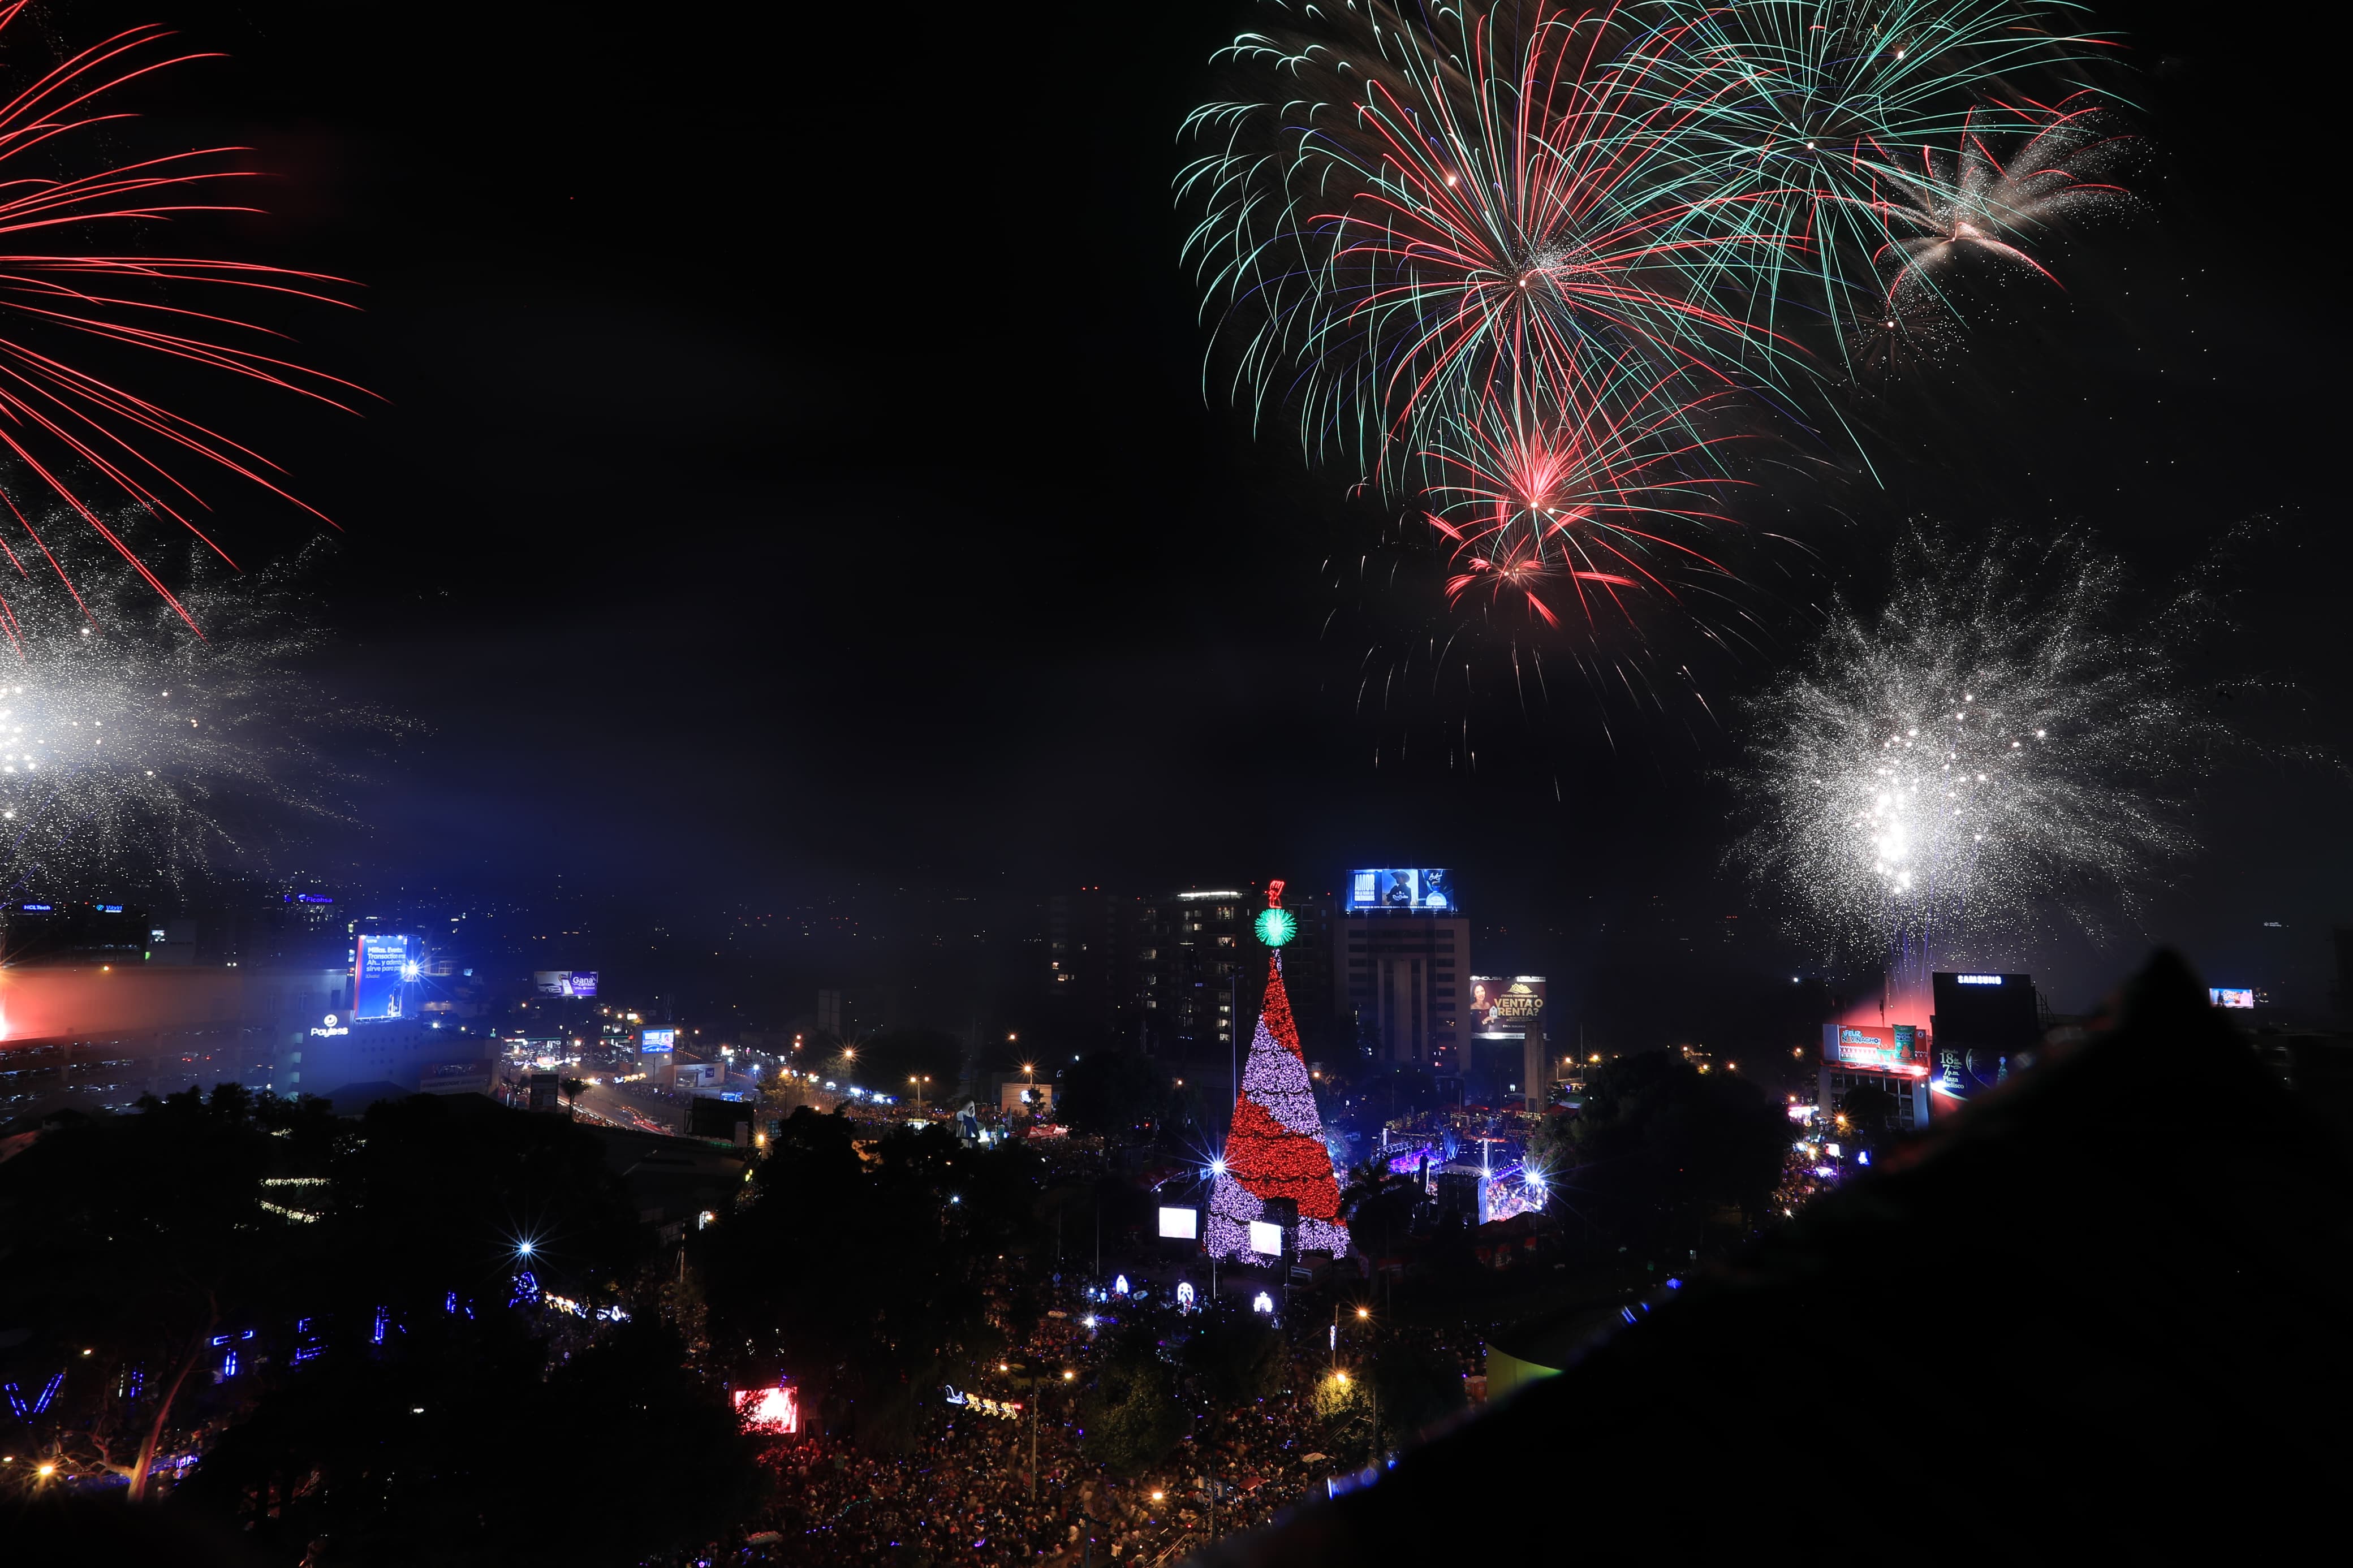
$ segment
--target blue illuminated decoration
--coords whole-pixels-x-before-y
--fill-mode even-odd
[[[384,1342],[388,1323],[388,1309],[379,1305],[375,1313],[372,1335],[372,1342],[380,1345]]]
[[[61,1386],[64,1375],[62,1370],[52,1376],[37,1396],[28,1402],[23,1395],[17,1384],[11,1382],[0,1386],[4,1391],[17,1419],[24,1420],[46,1412]]]

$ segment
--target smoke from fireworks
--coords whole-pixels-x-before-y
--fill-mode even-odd
[[[330,405],[356,388],[263,350],[283,335],[223,313],[227,300],[275,296],[322,300],[336,279],[251,263],[112,249],[58,250],[51,247],[85,240],[110,247],[186,215],[257,210],[213,195],[258,178],[240,148],[219,147],[129,158],[56,177],[57,162],[99,152],[100,139],[117,140],[129,116],[105,104],[142,78],[203,56],[171,53],[167,31],[141,26],[68,57],[52,69],[0,91],[0,228],[11,253],[0,258],[0,500],[12,526],[0,531],[9,566],[51,571],[71,590],[57,527],[34,522],[53,497],[79,526],[92,532],[192,626],[197,624],[124,536],[120,506],[180,524],[217,551],[193,514],[206,508],[186,471],[217,469],[292,500],[277,480],[277,466],[218,430],[164,407],[84,357],[92,347],[154,355],[244,378]],[[31,42],[9,32],[28,1],[0,5],[0,46]],[[214,309],[190,302],[191,289],[211,291]]]
[[[1902,969],[1925,969],[1932,956],[1967,959],[1979,932],[2020,933],[2062,919],[2096,935],[2114,915],[2131,919],[2152,876],[2191,847],[2179,792],[2213,739],[2210,725],[2180,701],[2160,617],[2127,627],[2122,568],[2068,535],[2047,546],[2000,539],[1981,554],[1959,552],[1923,534],[1898,551],[1896,588],[1873,620],[1838,608],[1810,658],[1747,705],[1752,766],[1735,779],[1754,824],[1735,851],[1757,876],[1790,898],[1821,936],[1883,949]]]
[[[326,747],[337,735],[382,736],[400,727],[382,715],[333,700],[303,669],[319,639],[288,585],[302,563],[237,584],[199,552],[178,601],[206,622],[208,637],[196,637],[171,607],[125,581],[100,622],[83,618],[81,600],[56,583],[19,598],[20,658],[0,654],[0,864],[10,897],[172,887],[207,868],[261,868],[276,844],[299,827],[343,818],[333,788],[347,776]]]

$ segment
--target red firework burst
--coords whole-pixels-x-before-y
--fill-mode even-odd
[[[71,363],[70,343],[86,337],[232,374],[341,408],[353,384],[246,345],[283,335],[227,315],[174,302],[179,287],[195,284],[343,304],[320,290],[342,279],[256,264],[175,256],[48,249],[48,243],[199,212],[256,212],[253,206],[206,198],[231,183],[259,177],[242,163],[249,149],[213,147],[139,159],[56,178],[36,162],[71,153],[92,128],[133,118],[103,106],[116,90],[178,64],[216,56],[173,52],[168,31],[151,26],[131,28],[70,56],[14,94],[0,93],[0,454],[18,474],[0,473],[0,502],[70,593],[74,584],[42,537],[25,493],[44,491],[97,533],[195,629],[195,622],[99,510],[125,504],[181,524],[227,561],[227,554],[187,514],[206,505],[174,467],[211,465],[258,485],[326,521],[276,482],[277,466],[222,433]],[[0,5],[0,37],[23,13],[29,0]],[[21,575],[26,567],[3,537],[0,551]]]
[[[1457,573],[1446,584],[1450,604],[1479,592],[1494,601],[1515,595],[1551,627],[1561,624],[1554,601],[1567,594],[1589,622],[1601,596],[1622,615],[1630,589],[1676,596],[1674,579],[1694,571],[1725,575],[1727,568],[1674,536],[1732,521],[1714,502],[1725,479],[1711,459],[1721,438],[1702,433],[1699,423],[1715,397],[1685,400],[1673,395],[1672,377],[1641,384],[1621,376],[1608,396],[1577,396],[1560,412],[1531,417],[1492,401],[1451,439],[1427,451],[1429,523],[1453,545]]]

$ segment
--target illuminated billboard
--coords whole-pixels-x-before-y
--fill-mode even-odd
[[[1907,1077],[1926,1077],[1928,1040],[1926,1032],[1912,1025],[1825,1025],[1825,1060],[1834,1065],[1859,1067]]]
[[[1543,976],[1474,976],[1470,977],[1470,1007],[1472,1033],[1482,1036],[1521,1037],[1541,1032],[1547,982]]]
[[[1250,1221],[1248,1226],[1250,1249],[1252,1253],[1279,1258],[1282,1252],[1282,1230],[1280,1225],[1263,1221]]]
[[[594,998],[597,994],[597,972],[540,971],[533,973],[534,990],[538,995],[548,997]]]
[[[2210,1001],[2213,1006],[2229,1009],[2253,1009],[2256,1006],[2254,991],[2251,988],[2235,988],[2215,987],[2210,989]]]
[[[351,1016],[354,1024],[398,1020],[415,1015],[415,989],[421,972],[422,942],[407,935],[363,934],[358,937],[354,953],[354,988]]]
[[[675,1027],[646,1028],[641,1031],[640,1045],[641,1054],[666,1053],[674,1051],[677,1031]]]
[[[1161,1206],[1158,1211],[1158,1234],[1162,1238],[1189,1240],[1197,1239],[1198,1232],[1198,1211],[1190,1207]]]
[[[1451,873],[1444,868],[1360,868],[1351,872],[1346,907],[1352,910],[1415,910],[1452,912],[1457,907]]]

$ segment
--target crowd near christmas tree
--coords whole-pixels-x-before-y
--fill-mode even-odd
[[[804,1104],[772,1111],[758,1147],[728,1158],[728,1191],[683,1225],[644,1209],[603,1130],[464,1096],[381,1101],[358,1119],[227,1085],[107,1118],[54,1120],[0,1151],[0,1485],[18,1496],[20,1530],[101,1543],[110,1529],[164,1533],[183,1560],[278,1563],[787,1562],[1165,1562],[1327,1492],[1478,1404],[1493,1337],[1543,1314],[1613,1318],[1778,1213],[1789,1138],[1777,1106],[1701,1080],[1689,1063],[1637,1058],[1588,1074],[1582,1113],[1535,1121],[1526,1155],[1550,1166],[1552,1202],[1497,1225],[1442,1210],[1430,1185],[1383,1158],[1330,1163],[1351,1142],[1321,1115],[1395,1091],[1345,1064],[1309,1068],[1271,1005],[1237,1106],[1208,1106],[1162,1064],[1122,1051],[1082,1052],[1060,1074],[1060,1123]],[[1163,1207],[1291,1227],[1282,1258],[1161,1236]],[[581,1483],[593,1472],[628,1489],[625,1508]],[[1336,1246],[1300,1248],[1309,1219]],[[1271,1172],[1290,1188],[1236,1188]]]

